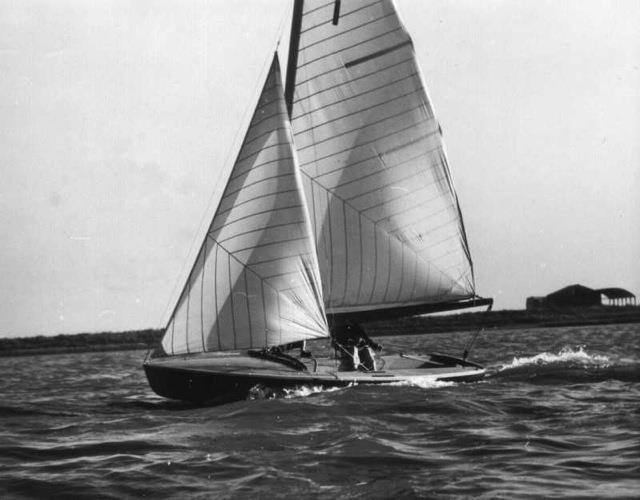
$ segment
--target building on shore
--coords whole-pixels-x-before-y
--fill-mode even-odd
[[[545,296],[537,297],[528,297],[526,301],[526,310],[555,309],[583,307],[604,306],[635,306],[637,303],[635,295],[625,289],[619,288],[614,288],[592,289],[579,284],[575,284],[558,290]]]

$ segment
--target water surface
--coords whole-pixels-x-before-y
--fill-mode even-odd
[[[0,497],[105,497],[277,498],[304,495],[310,498],[521,497],[637,497],[640,487],[640,324],[545,329],[494,331],[481,335],[471,356],[491,369],[484,382],[469,384],[442,383],[415,385],[358,386],[329,391],[306,386],[271,399],[257,399],[205,408],[164,400],[149,391],[141,366],[144,352],[136,351],[3,358],[0,374]],[[382,338],[386,350],[419,353],[435,350],[459,354],[470,333]]]

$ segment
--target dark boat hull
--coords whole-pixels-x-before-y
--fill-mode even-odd
[[[236,355],[227,357],[216,356],[209,358],[203,356],[192,358],[186,357],[178,359],[164,358],[147,360],[144,364],[144,369],[150,385],[155,393],[167,398],[206,404],[246,399],[254,388],[263,387],[274,391],[302,386],[329,387],[343,387],[353,384],[379,384],[417,381],[422,380],[467,382],[480,380],[486,372],[480,366],[458,359],[444,356],[422,357],[395,355],[382,358],[383,369],[375,372],[341,371],[335,360],[329,359],[307,361],[310,370],[302,371],[265,360]]]

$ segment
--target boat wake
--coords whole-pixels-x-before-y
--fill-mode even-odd
[[[516,357],[509,363],[494,367],[491,371],[489,378],[494,379],[535,382],[539,383],[576,382],[598,382],[613,379],[617,380],[635,382],[640,381],[640,363],[634,360],[621,360],[615,361],[604,355],[588,353],[583,346],[570,347],[566,346],[556,354],[545,352],[531,356]]]
[[[435,380],[432,376],[428,377],[422,376],[417,376],[415,377],[410,377],[405,380],[383,385],[392,386],[411,387],[415,387],[423,389],[431,389],[438,388],[449,387],[457,385],[457,383],[452,381],[445,381]]]
[[[343,390],[360,385],[356,383],[352,383],[344,387],[324,387],[321,385],[303,385],[290,388],[275,388],[260,384],[253,387],[250,391],[247,399],[251,400],[268,399],[284,399],[301,398],[323,393],[329,393]],[[433,376],[415,376],[396,382],[379,384],[380,386],[389,387],[415,387],[423,389],[431,389],[455,386],[456,382],[435,380]]]
[[[344,389],[346,387],[324,387],[320,385],[303,385],[290,388],[275,388],[260,384],[258,384],[251,388],[247,399],[251,400],[268,399],[289,399],[302,397],[306,397],[321,393],[326,393],[339,391]]]

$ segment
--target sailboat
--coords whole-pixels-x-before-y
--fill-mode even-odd
[[[294,0],[286,80],[283,85],[276,51],[247,130],[202,245],[166,327],[160,346],[146,358],[143,366],[152,389],[163,397],[199,402],[244,398],[253,387],[338,386],[391,383],[417,379],[467,381],[482,379],[485,370],[465,356],[388,354],[377,356],[376,368],[346,367],[337,349],[335,355],[317,356],[303,348],[307,341],[331,338],[334,324],[350,321],[354,324],[492,304],[492,300],[476,295],[470,254],[458,200],[452,184],[440,128],[423,83],[410,38],[391,0]]]

